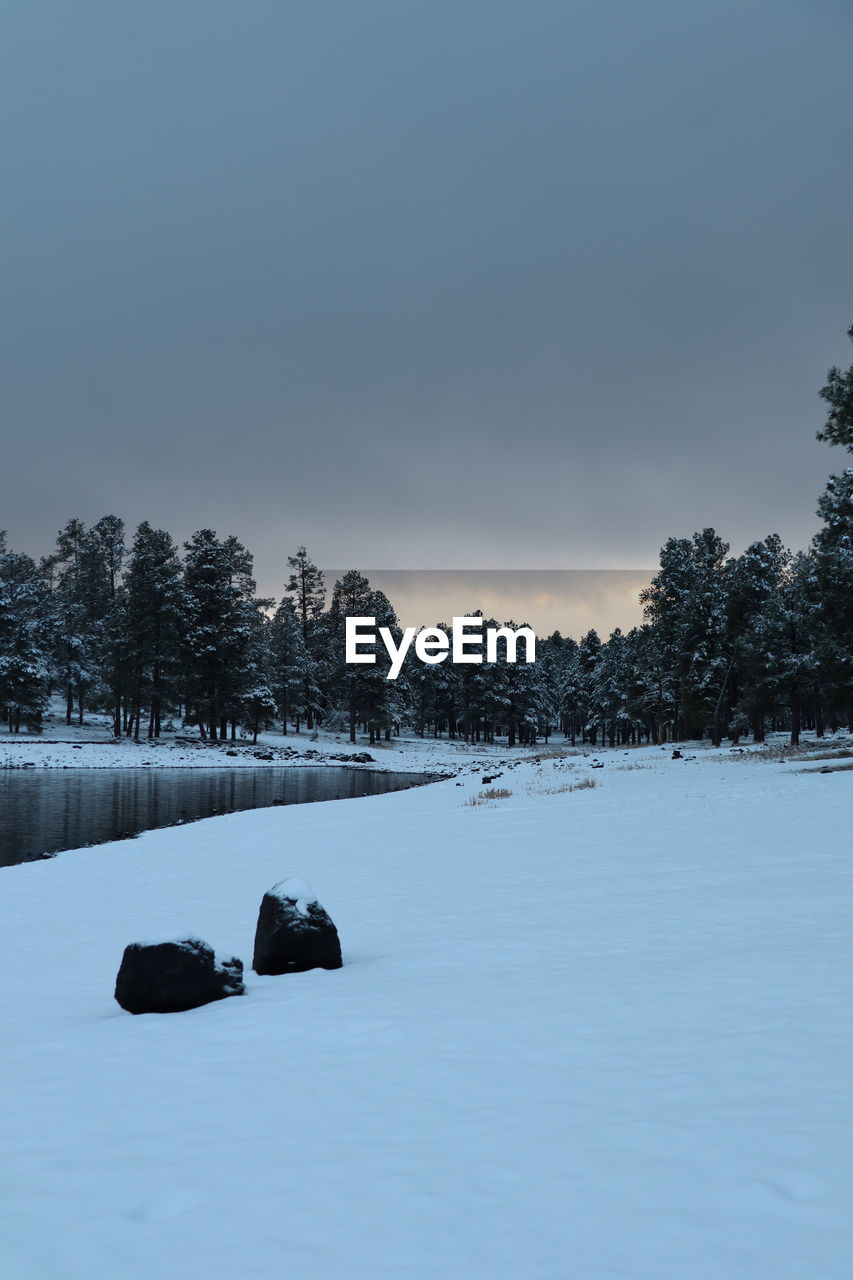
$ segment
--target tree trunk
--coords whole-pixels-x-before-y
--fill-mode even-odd
[[[149,737],[160,737],[161,689],[161,671],[159,659],[156,659],[153,666],[152,677],[151,710],[149,724]]]
[[[712,746],[716,748],[720,747],[722,738],[721,723],[719,712],[714,715],[712,726]]]

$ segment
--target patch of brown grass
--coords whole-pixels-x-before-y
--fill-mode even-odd
[[[508,798],[512,795],[512,791],[506,788],[489,788],[481,791],[475,796],[470,797],[466,802],[467,805],[474,806],[486,804],[492,801]]]
[[[566,783],[553,787],[542,788],[537,794],[560,794],[587,790],[596,788],[598,784],[597,780],[592,778],[586,777],[575,783]]]

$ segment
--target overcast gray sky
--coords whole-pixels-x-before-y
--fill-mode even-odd
[[[279,591],[287,552],[304,542],[319,563],[407,567],[649,567],[665,537],[712,523],[736,548],[775,529],[796,546],[812,535],[816,495],[845,458],[813,441],[823,416],[816,395],[828,365],[853,359],[844,331],[853,319],[853,7],[848,0],[196,0],[0,2],[0,66],[3,446],[0,521],[17,549],[45,552],[67,516],[146,518],[183,538],[204,524],[241,537],[254,551],[262,586]]]

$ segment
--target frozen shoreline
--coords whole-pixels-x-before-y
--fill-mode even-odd
[[[727,744],[715,749],[707,742],[614,747],[578,743],[574,748],[561,734],[554,734],[548,743],[510,748],[504,743],[467,743],[462,739],[419,737],[409,730],[388,742],[370,743],[365,735],[352,745],[346,734],[321,731],[284,735],[274,732],[260,734],[256,746],[245,740],[210,743],[180,735],[165,735],[159,740],[103,739],[103,725],[88,723],[81,729],[71,725],[68,738],[0,734],[0,769],[35,768],[56,769],[115,769],[149,767],[180,768],[240,768],[341,765],[401,772],[434,772],[449,777],[458,773],[558,757],[594,757],[614,761],[625,757],[670,756],[675,746],[689,756],[708,757],[783,755],[793,762],[810,753],[831,752],[852,746],[853,737],[843,730],[817,741],[812,734],[804,734],[801,748],[788,750],[786,734],[769,735],[767,744],[744,743],[735,748]],[[352,758],[366,753],[372,758],[365,763]]]

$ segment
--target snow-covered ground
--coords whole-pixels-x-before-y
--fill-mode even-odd
[[[29,767],[44,768],[135,768],[146,765],[191,768],[332,765],[348,762],[353,754],[368,753],[374,761],[362,767],[413,772],[438,770],[446,773],[478,761],[494,761],[505,757],[520,760],[530,757],[531,749],[518,747],[509,752],[505,744],[470,748],[461,740],[421,738],[409,731],[389,741],[370,744],[367,735],[360,735],[355,746],[349,742],[348,732],[306,731],[261,733],[255,745],[249,738],[213,743],[201,741],[195,730],[182,728],[164,733],[160,740],[113,739],[111,722],[107,716],[90,714],[82,726],[65,724],[64,718],[55,712],[48,717],[41,735],[0,733],[0,769]],[[551,746],[541,750],[564,749],[562,740],[553,739]]]
[[[593,755],[505,765],[495,786],[512,794],[471,805],[484,789],[475,756],[443,744],[429,748],[463,771],[457,779],[380,797],[239,813],[0,871],[3,1158],[0,1168],[0,1246],[3,1280],[342,1280],[481,1280],[847,1280],[852,1256],[850,819],[853,774],[698,749],[684,762],[657,748]],[[126,942],[188,931],[249,962],[262,892],[293,873],[308,880],[339,926],[344,968],[261,979],[247,970],[247,994],[185,1014],[134,1017],[119,1010],[111,992]],[[393,768],[433,763],[426,748],[394,749]]]

